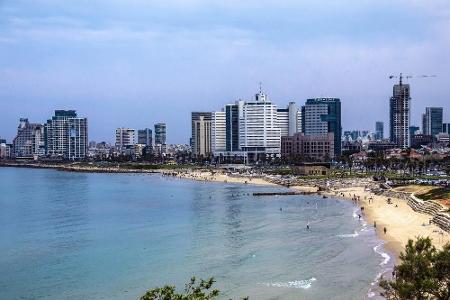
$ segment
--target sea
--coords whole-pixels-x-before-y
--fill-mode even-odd
[[[138,299],[149,289],[169,284],[181,291],[192,276],[205,279],[212,277],[216,280],[215,287],[221,291],[219,299],[240,299],[247,296],[254,299],[380,299],[377,282],[382,274],[388,274],[393,262],[391,255],[384,250],[371,225],[358,217],[361,210],[350,201],[302,195],[278,196],[253,196],[255,192],[287,191],[280,187],[194,181],[155,174],[119,174],[77,173],[46,169],[4,168],[0,169],[0,299]]]

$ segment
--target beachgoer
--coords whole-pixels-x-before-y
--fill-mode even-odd
[[[358,213],[359,221],[361,219],[361,215],[359,214]]]
[[[374,228],[376,228],[376,221],[374,221]]]
[[[387,231],[387,229],[388,228],[384,227],[384,231],[385,235]]]

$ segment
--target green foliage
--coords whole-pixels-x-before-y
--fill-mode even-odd
[[[429,190],[428,192],[417,195],[416,196],[424,200],[431,200],[446,199],[450,199],[450,188],[444,187],[439,187]]]
[[[189,283],[185,285],[184,293],[177,293],[175,287],[167,285],[163,287],[159,288],[155,288],[147,291],[146,294],[141,297],[140,300],[211,300],[217,298],[219,295],[220,291],[216,289],[212,289],[212,287],[215,282],[214,278],[210,278],[207,280],[200,279],[200,282],[197,281],[196,277],[192,277]],[[244,300],[248,300],[248,297],[243,299]]]
[[[432,299],[450,299],[450,244],[447,244],[442,251],[438,251],[431,243],[431,238],[418,238],[416,242],[409,240],[405,248],[405,252],[400,254],[401,264],[394,269],[395,274],[392,281],[381,280],[380,285],[384,291],[380,294],[389,300],[394,299],[415,299],[419,300]]]

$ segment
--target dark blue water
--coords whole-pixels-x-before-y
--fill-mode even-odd
[[[372,282],[381,269],[380,264],[384,259],[372,249],[379,244],[373,231],[354,216],[355,208],[351,202],[308,196],[253,197],[252,192],[273,191],[273,187],[198,182],[151,175],[69,173],[52,170],[0,168],[0,299],[136,299],[149,288],[169,283],[182,287],[193,274],[205,278],[214,275],[223,294],[223,298],[249,296],[254,299],[365,299]],[[305,228],[308,221],[312,227],[309,232]]]

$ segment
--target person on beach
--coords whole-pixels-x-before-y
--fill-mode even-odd
[[[384,232],[386,235],[387,231],[387,228],[385,226],[384,228]]]
[[[374,228],[376,228],[376,221],[374,221]]]

